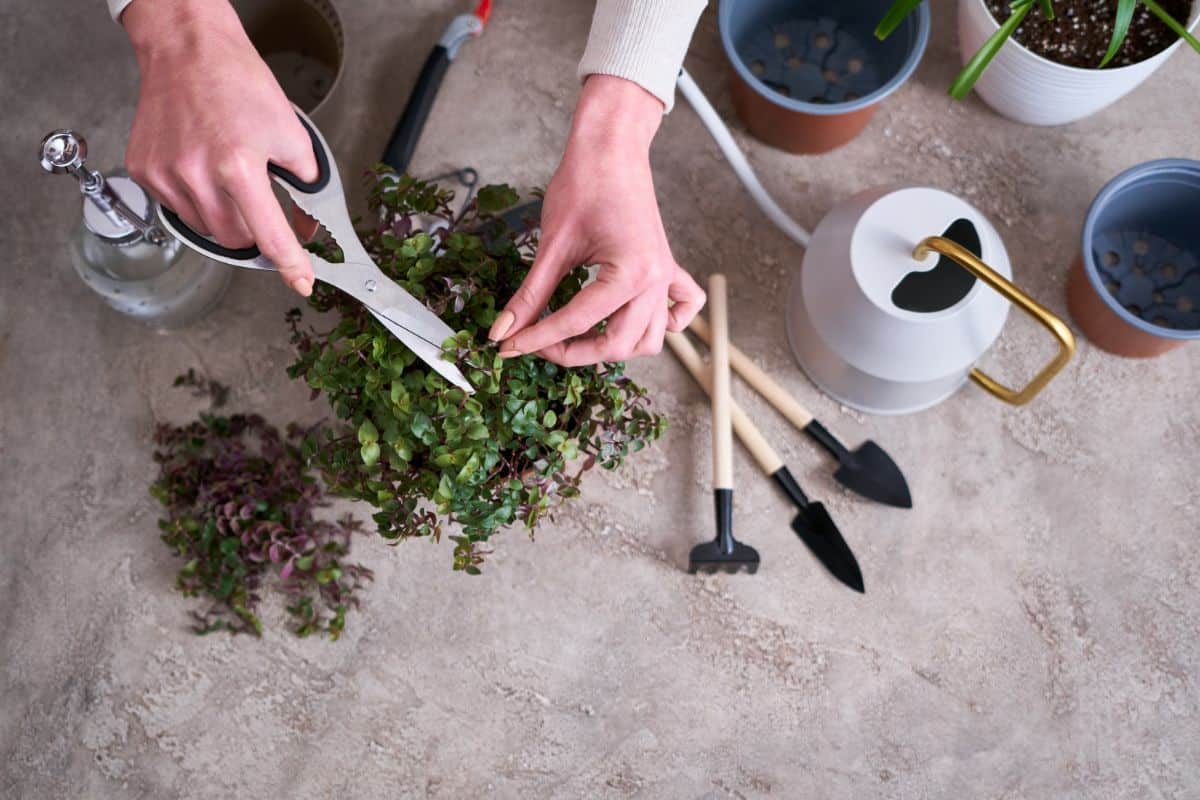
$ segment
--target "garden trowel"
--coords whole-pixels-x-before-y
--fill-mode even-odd
[[[738,406],[731,402],[730,409],[733,430],[761,467],[795,504],[798,511],[792,522],[792,529],[818,559],[838,580],[858,592],[865,592],[861,570],[853,553],[823,505],[808,498],[792,474],[758,429]],[[712,379],[696,349],[683,333],[667,333],[666,343],[705,391],[712,391]]]
[[[884,450],[870,439],[854,450],[849,450],[802,406],[779,384],[735,346],[730,344],[730,364],[741,377],[794,425],[837,459],[839,466],[833,476],[839,483],[863,496],[882,503],[903,508],[912,508],[912,500],[906,480],[897,465]],[[696,316],[689,328],[706,343],[710,341],[711,332],[703,317]]]

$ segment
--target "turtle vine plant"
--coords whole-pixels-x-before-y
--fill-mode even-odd
[[[1004,44],[1012,37],[1035,10],[1047,21],[1055,20],[1055,5],[1058,0],[1015,0],[1010,3],[1007,18],[1002,20],[998,29],[969,60],[951,84],[949,94],[956,99],[962,99],[968,94]],[[1112,29],[1107,48],[1097,67],[1102,68],[1110,65],[1118,55],[1129,34],[1138,6],[1142,6],[1178,37],[1183,39],[1200,54],[1200,42],[1156,0],[1111,0],[1113,11]],[[882,41],[897,29],[903,20],[925,0],[895,0],[876,27],[875,34]]]
[[[359,605],[359,592],[373,576],[368,568],[344,560],[362,523],[347,515],[334,522],[315,518],[314,510],[325,504],[319,484],[310,473],[300,445],[309,433],[292,424],[284,434],[257,415],[208,413],[187,425],[158,424],[155,434],[155,460],[161,468],[150,493],[164,505],[166,515],[158,521],[163,541],[186,562],[177,574],[176,587],[186,596],[205,596],[210,602],[205,609],[192,612],[194,631],[200,635],[220,630],[261,634],[264,626],[256,611],[269,580],[287,594],[294,632],[301,637],[321,632],[336,640],[344,628],[347,611]],[[174,381],[176,386],[191,387],[197,395],[209,395],[214,408],[223,405],[228,389],[189,370]]]
[[[321,283],[308,300],[312,310],[336,313],[335,321],[304,321],[298,308],[288,314],[297,356],[288,374],[305,380],[316,395],[326,394],[340,422],[310,437],[304,450],[320,468],[330,491],[375,505],[374,520],[381,534],[393,542],[418,537],[440,538],[447,523],[455,524],[453,568],[478,575],[493,533],[518,522],[532,535],[540,519],[561,500],[578,496],[581,475],[596,464],[611,470],[663,433],[666,421],[651,410],[645,390],[628,378],[620,363],[565,369],[534,356],[500,359],[485,333],[528,271],[538,241],[531,225],[511,231],[499,214],[517,204],[518,194],[507,186],[485,186],[459,215],[451,211],[453,193],[380,166],[368,176],[372,225],[359,236],[381,270],[422,301],[458,333],[444,344],[448,356],[457,360],[476,392],[470,395],[448,383],[397,340],[359,302]],[[587,271],[577,267],[561,282],[550,303],[552,310],[566,303],[583,285]],[[314,247],[333,261],[341,257],[334,242]]]

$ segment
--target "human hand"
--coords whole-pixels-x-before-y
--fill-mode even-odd
[[[310,295],[313,281],[312,267],[274,194],[266,167],[269,160],[310,181],[319,174],[310,139],[279,85],[250,42],[229,3],[210,0],[134,0],[120,17],[134,46],[142,77],[136,113],[126,153],[126,166],[132,177],[191,227],[229,247],[244,247],[254,243],[279,269],[283,281],[302,295]]]
[[[543,203],[541,245],[528,276],[493,325],[488,337],[500,342],[500,356],[509,357],[534,352],[562,366],[577,366],[659,353],[666,330],[682,331],[705,303],[705,292],[673,259],[662,224],[654,190],[648,156],[650,142],[661,121],[663,106],[658,99],[630,81],[606,75],[591,75],[583,87],[563,160],[548,186]],[[568,304],[538,321],[562,277],[578,264],[598,264],[596,279],[581,290]],[[603,320],[608,320],[603,332],[593,329]]]

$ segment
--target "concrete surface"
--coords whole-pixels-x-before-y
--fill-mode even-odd
[[[102,307],[71,271],[63,245],[77,205],[68,181],[40,174],[32,153],[46,130],[69,124],[86,132],[98,165],[119,160],[135,101],[136,67],[99,1],[52,0],[27,13],[0,14],[0,165],[5,182],[0,242],[9,261],[0,280],[0,796],[7,798],[755,797],[820,798],[1194,798],[1200,795],[1199,644],[1200,346],[1145,363],[1113,359],[1082,343],[1077,359],[1031,408],[1009,409],[970,386],[936,410],[897,419],[864,418],[821,397],[794,367],[782,341],[782,290],[801,255],[758,214],[685,104],[668,118],[654,146],[655,177],[677,257],[702,277],[719,267],[733,274],[733,336],[849,442],[876,437],[905,467],[917,504],[909,513],[872,505],[838,489],[823,458],[741,386],[736,389],[812,493],[827,502],[861,559],[869,593],[860,598],[831,581],[789,532],[787,506],[739,452],[737,529],[765,558],[758,576],[690,577],[683,572],[688,547],[710,535],[707,404],[669,356],[632,366],[675,423],[665,442],[619,475],[590,477],[583,498],[542,528],[535,544],[516,532],[504,536],[484,578],[451,575],[449,546],[362,539],[356,551],[379,575],[341,642],[297,641],[275,624],[263,639],[191,636],[172,578],[178,565],[156,538],[149,436],[156,420],[187,420],[196,404],[168,387],[177,372],[193,365],[234,386],[232,405],[286,419],[323,413],[283,372],[290,356],[282,315],[295,301],[272,277],[240,273],[221,308],[199,326],[167,336],[149,333]],[[950,4],[937,4],[934,42],[918,73],[853,144],[824,158],[792,158],[740,137],[772,191],[810,227],[842,196],[884,182],[927,182],[975,201],[1005,235],[1019,280],[1057,312],[1086,204],[1108,177],[1137,161],[1166,155],[1200,157],[1200,60],[1182,52],[1136,94],[1089,120],[1061,129],[1024,128],[996,117],[976,100],[954,105],[943,93],[958,64]],[[548,180],[569,122],[589,3],[498,2],[491,29],[451,71],[416,162],[426,174],[468,161],[489,178],[528,187]],[[345,87],[353,93],[348,173],[377,154],[432,38],[464,2],[342,2],[354,51]],[[1009,379],[1029,374],[1050,349],[1033,325],[1014,319],[987,363]],[[713,11],[704,16],[687,65],[731,117]]]

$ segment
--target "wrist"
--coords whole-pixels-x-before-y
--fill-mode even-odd
[[[120,19],[140,62],[171,53],[186,53],[207,35],[245,35],[237,15],[227,0],[134,0],[123,12]]]
[[[650,144],[662,121],[664,106],[660,100],[637,84],[624,78],[594,73],[586,79],[578,101],[572,125],[571,142],[586,142],[601,146],[622,145],[648,151]]]

